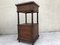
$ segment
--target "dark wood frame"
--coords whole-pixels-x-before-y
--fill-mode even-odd
[[[27,13],[31,13],[31,18],[32,16],[31,22],[31,26],[32,30],[33,30],[34,30],[34,26],[35,26],[33,22],[33,13],[37,13],[37,24],[36,23],[37,31],[37,35],[34,39],[33,35],[34,37],[33,32],[33,31],[31,31],[32,36],[31,34],[32,40],[30,43],[32,43],[32,45],[34,45],[34,42],[38,39],[39,35],[38,32],[39,28],[38,27],[39,23],[38,22],[39,22],[38,15],[38,10],[36,11],[31,10],[33,11],[22,12],[24,13],[25,13],[25,24],[27,24]],[[18,40],[19,42],[22,41],[24,42],[26,40],[21,40],[20,36],[21,38],[21,27],[20,29],[21,26],[20,25],[19,14],[21,11],[18,11],[17,9],[17,13],[18,17],[17,15],[18,21]],[[15,5],[18,7],[19,5],[32,4],[37,5],[35,6],[40,7],[34,2],[30,2],[26,3],[20,4]],[[27,42],[28,42],[28,41],[27,40]]]

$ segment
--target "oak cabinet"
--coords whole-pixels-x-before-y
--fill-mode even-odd
[[[38,39],[39,35],[38,31],[39,32],[38,24],[39,26],[38,19],[38,12],[39,4],[38,6],[35,2],[31,1],[33,2],[28,2],[20,4],[16,4],[17,10],[17,12],[18,16],[17,14],[18,20],[18,26],[17,24],[18,32],[18,41],[21,42],[19,41],[30,43],[33,45],[34,45],[34,42]],[[25,13],[25,23],[24,24],[20,24],[19,15],[19,13]],[[31,23],[28,23],[27,20],[27,15],[29,13],[31,13],[32,20],[31,18]],[[33,20],[33,15],[34,17],[33,13],[37,13],[37,23],[34,23]]]

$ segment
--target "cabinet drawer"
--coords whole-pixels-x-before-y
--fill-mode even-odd
[[[20,27],[21,33],[21,37],[22,39],[31,40],[32,39],[31,36],[32,38],[31,27],[29,26],[22,26]]]
[[[30,5],[18,6],[17,7],[17,11],[22,11],[20,12],[25,11],[23,12],[29,11],[33,9],[31,3]]]

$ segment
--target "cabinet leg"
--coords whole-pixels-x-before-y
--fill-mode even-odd
[[[17,41],[20,42],[20,40]]]
[[[32,45],[34,45],[34,41],[32,41]]]
[[[20,40],[17,41],[20,42]]]
[[[34,45],[34,43],[31,44]]]
[[[38,36],[39,38],[39,35]]]
[[[18,38],[17,39],[18,41]]]

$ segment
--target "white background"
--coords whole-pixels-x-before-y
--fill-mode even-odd
[[[17,11],[15,4],[26,2],[30,1],[34,1],[40,6],[39,9],[39,30],[40,32],[53,31],[60,31],[60,0],[0,0],[0,34],[13,34],[17,33],[17,15],[16,11]],[[22,23],[24,18],[23,17],[22,15],[24,14],[21,14],[21,18],[23,18],[21,21]],[[28,17],[29,17],[29,16],[28,15]],[[36,16],[35,15],[35,17],[36,17]],[[29,20],[28,21],[29,23]],[[34,21],[35,21],[35,20],[34,19]]]

